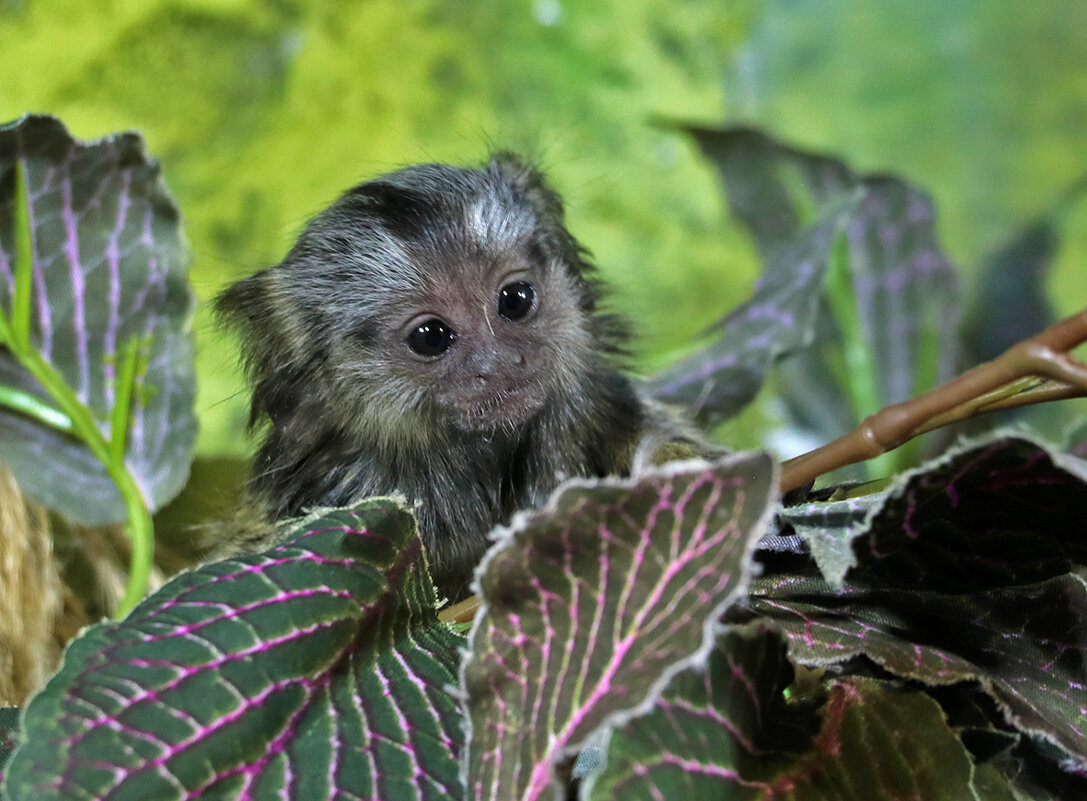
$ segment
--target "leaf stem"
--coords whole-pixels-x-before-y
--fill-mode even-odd
[[[64,379],[41,355],[36,349],[30,348],[18,356],[24,367],[37,379],[56,402],[59,409],[71,422],[72,432],[82,440],[106,469],[107,474],[117,487],[126,510],[127,530],[132,546],[128,581],[125,592],[116,612],[118,619],[127,614],[146,593],[153,564],[153,525],[149,509],[135,480],[124,464],[122,447],[119,453],[111,441],[107,441],[91,411],[67,384]],[[132,389],[131,378],[128,396],[123,402],[119,396],[116,402],[129,407]],[[128,349],[134,356],[139,350],[133,342]],[[127,409],[124,423],[127,428]]]
[[[23,160],[17,158],[14,205],[15,259],[14,291],[12,301],[11,339],[15,347],[25,351],[30,345],[30,331],[33,260],[32,231],[29,218],[26,167]]]
[[[0,405],[31,418],[38,422],[64,433],[74,433],[74,427],[71,419],[67,415],[46,403],[34,395],[14,387],[0,385]]]
[[[111,462],[118,464],[123,463],[131,402],[135,386],[136,369],[139,352],[139,338],[134,336],[129,339],[125,348],[120,372],[116,383],[110,430]]]
[[[56,404],[57,409],[16,388],[0,386],[0,405],[14,409],[55,429],[75,435],[87,446],[117,487],[126,511],[128,533],[132,546],[128,580],[124,594],[116,612],[118,619],[127,614],[146,593],[153,564],[153,524],[149,508],[135,479],[124,464],[125,438],[136,379],[140,340],[134,337],[126,346],[112,414],[109,441],[104,435],[92,411],[31,342],[30,333],[32,281],[33,272],[31,238],[24,166],[20,160],[17,164],[16,183],[15,233],[16,241],[15,286],[10,319],[0,308],[0,337],[13,355],[41,385]]]
[[[125,505],[128,521],[127,531],[132,547],[129,570],[129,575],[124,594],[117,608],[115,615],[118,619],[123,618],[140,602],[147,592],[151,573],[154,566],[154,527],[150,511],[132,475],[122,463],[107,471],[118,487]]]
[[[850,267],[849,239],[844,232],[839,232],[832,245],[826,280],[826,297],[833,316],[839,327],[846,366],[844,376],[845,388],[855,419],[859,420],[883,406],[876,382],[872,355],[862,329]],[[884,454],[866,466],[869,479],[893,472],[893,460]]]

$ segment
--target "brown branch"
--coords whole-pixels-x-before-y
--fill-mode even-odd
[[[973,368],[960,376],[910,401],[891,405],[865,419],[856,429],[828,444],[783,463],[781,486],[783,492],[803,485],[832,470],[872,458],[898,447],[918,435],[942,426],[995,410],[1071,397],[1087,397],[1087,366],[1068,352],[1087,340],[1087,308],[1055,324],[1040,334],[1017,344],[995,359]]]
[[[466,599],[443,609],[437,614],[440,620],[447,623],[467,623],[472,621],[481,603],[480,597],[473,595]]]

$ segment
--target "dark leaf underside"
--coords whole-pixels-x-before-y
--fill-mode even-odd
[[[1087,768],[1087,552],[1081,511],[1087,504],[1083,462],[1055,455],[1029,440],[1004,437],[963,450],[909,476],[891,491],[852,542],[856,565],[837,589],[815,571],[767,572],[752,583],[750,611],[773,619],[789,638],[791,656],[803,664],[825,665],[864,655],[895,674],[936,686],[974,679],[995,699],[1010,726],[1059,748],[1069,764]]]

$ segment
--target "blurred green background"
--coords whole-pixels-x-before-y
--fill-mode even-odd
[[[234,343],[216,331],[206,303],[224,284],[279,260],[305,220],[352,183],[422,159],[475,164],[494,148],[515,148],[538,160],[567,199],[571,229],[591,250],[615,290],[611,305],[635,321],[639,369],[649,371],[686,349],[700,330],[746,296],[758,270],[747,235],[728,223],[716,178],[688,141],[661,121],[747,122],[794,144],[835,152],[862,169],[900,172],[935,195],[944,247],[970,280],[977,263],[1050,205],[1062,189],[1087,169],[1087,4],[1082,1],[916,0],[906,3],[804,0],[505,0],[496,3],[400,0],[312,3],[288,0],[0,0],[0,45],[6,62],[0,82],[0,120],[35,111],[57,114],[82,138],[124,129],[142,130],[183,212],[192,249],[192,280],[201,303],[196,319],[202,456],[242,454],[246,401],[236,365]],[[1063,221],[1064,241],[1049,287],[1059,313],[1070,313],[1087,301],[1087,204],[1080,200]],[[757,410],[724,428],[722,440],[743,448],[759,444],[761,413]]]

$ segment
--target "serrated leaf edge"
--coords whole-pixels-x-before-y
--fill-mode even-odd
[[[740,562],[740,576],[729,594],[710,611],[704,624],[701,644],[689,657],[679,660],[664,671],[652,685],[641,703],[629,709],[608,714],[597,727],[578,743],[567,744],[552,755],[554,761],[576,755],[587,742],[604,739],[615,728],[645,713],[653,707],[675,675],[688,668],[705,666],[715,644],[719,619],[738,597],[747,594],[750,580],[761,572],[754,558],[757,542],[770,531],[773,520],[781,505],[779,487],[780,465],[768,452],[749,451],[733,453],[712,462],[700,459],[682,460],[651,468],[630,477],[580,478],[569,479],[556,488],[542,507],[518,512],[508,525],[500,525],[491,532],[492,545],[479,564],[472,582],[472,591],[483,599],[466,642],[466,649],[460,666],[458,696],[467,700],[466,670],[479,628],[478,623],[490,607],[481,591],[480,579],[492,560],[508,547],[513,547],[515,537],[535,517],[553,514],[559,509],[561,496],[570,490],[599,488],[632,489],[649,476],[665,478],[686,473],[699,473],[718,467],[731,467],[747,461],[766,461],[771,471],[768,495],[763,509],[748,536]],[[461,758],[460,777],[464,787],[468,787],[469,756],[473,740],[470,715],[464,714],[465,740]]]
[[[1054,444],[1035,432],[1028,432],[1018,428],[1004,427],[976,437],[961,440],[937,457],[897,475],[890,486],[884,490],[878,503],[869,510],[862,523],[852,529],[850,540],[851,549],[863,534],[868,532],[874,519],[892,499],[899,497],[913,477],[941,468],[963,454],[978,450],[1002,440],[1016,440],[1028,443],[1045,451],[1055,465],[1087,483],[1087,461],[1062,451]],[[953,684],[966,680],[974,680],[995,703],[1007,723],[1023,734],[1041,739],[1055,747],[1063,754],[1067,754],[1061,743],[1047,733],[1026,725],[1002,698],[1002,694],[990,678],[975,671],[942,681],[932,677],[922,678],[910,675],[903,675],[889,666],[876,655],[865,652],[867,656],[882,667],[903,678],[922,681],[929,686],[940,686]],[[838,664],[851,658],[854,654],[845,654],[839,659],[832,658],[818,659],[798,658],[790,644],[789,657],[801,664],[820,667]],[[1081,770],[1087,768],[1087,760],[1070,759],[1061,764]],[[856,563],[846,571],[844,579],[856,567]],[[1087,580],[1077,575],[1078,580],[1087,585]]]

